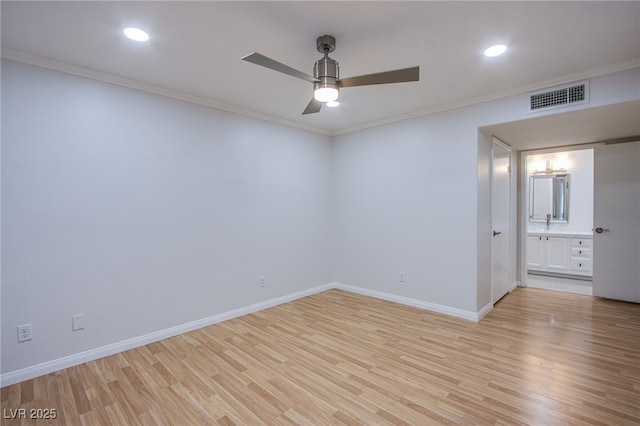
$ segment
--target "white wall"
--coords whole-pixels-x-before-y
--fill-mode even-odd
[[[491,250],[491,216],[487,206],[490,199],[489,167],[491,138],[478,133],[480,127],[531,118],[526,109],[528,95],[522,94],[484,103],[416,118],[397,123],[342,135],[335,138],[334,168],[337,182],[335,192],[333,277],[334,281],[410,298],[466,312],[480,312],[491,304],[491,268],[486,266]],[[629,101],[638,98],[637,84],[640,79],[639,69],[633,69],[590,79],[591,97],[588,105],[537,113],[535,117]],[[398,278],[401,271],[406,273],[406,283],[399,283]],[[517,259],[514,255],[512,270],[516,270]]]
[[[514,96],[330,138],[170,99],[3,60],[2,87],[2,371],[7,372],[334,281],[426,302],[461,312],[477,313],[491,304],[491,280],[486,254],[491,251],[490,183],[487,174],[491,140],[479,134],[479,127],[527,118],[525,95]],[[583,108],[637,99],[638,69],[591,79],[591,103]],[[35,338],[30,342],[16,344],[16,325],[31,321]],[[86,313],[87,330],[71,333],[71,314]],[[266,275],[268,286],[260,289],[257,284],[260,275]],[[406,272],[406,283],[398,284],[399,272]]]
[[[592,233],[593,225],[593,210],[594,170],[593,149],[582,149],[584,150],[567,151],[551,153],[527,155],[527,183],[532,175],[536,168],[543,170],[548,160],[557,167],[563,167],[570,175],[569,206],[569,223],[551,223],[551,229],[559,232]],[[546,228],[546,224],[528,223],[528,230],[534,232]],[[526,199],[529,200],[529,182],[526,186]]]
[[[476,209],[477,149],[465,143],[477,141],[477,129],[466,129],[469,134],[450,137],[457,113],[431,116],[336,137],[334,161],[334,170],[336,182],[336,237],[333,266],[334,281],[476,312],[475,289],[469,283],[476,283],[476,269],[459,266],[470,261],[475,262]],[[406,273],[406,283],[398,283],[400,271]],[[472,209],[468,208],[470,198],[474,200]]]
[[[8,61],[2,62],[2,373],[66,356],[330,282],[330,231],[331,141],[328,137],[117,86]],[[33,323],[33,341],[17,344],[16,327],[24,323]],[[85,313],[86,330],[71,332],[71,315]],[[258,280],[264,274],[268,286],[259,289]]]

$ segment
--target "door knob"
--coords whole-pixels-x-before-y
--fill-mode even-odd
[[[604,228],[600,227],[596,227],[598,228],[595,228],[595,232],[598,233],[608,232],[611,230]]]
[[[496,236],[501,234],[502,232],[497,231],[493,231],[493,236]]]

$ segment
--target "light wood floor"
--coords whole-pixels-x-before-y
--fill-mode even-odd
[[[57,409],[57,419],[48,421],[2,419],[4,424],[117,425],[153,424],[180,425],[223,424],[250,425],[273,424],[366,424],[421,425],[444,424],[479,425],[531,424],[639,425],[640,421],[640,305],[537,289],[518,289],[503,299],[479,324],[337,290],[333,290],[1,389],[4,418],[15,409]]]

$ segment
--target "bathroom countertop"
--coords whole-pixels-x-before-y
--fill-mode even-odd
[[[556,229],[544,230],[535,229],[537,230],[528,230],[527,234],[533,236],[558,236],[562,237],[583,238],[593,238],[593,232],[568,231],[560,230]]]

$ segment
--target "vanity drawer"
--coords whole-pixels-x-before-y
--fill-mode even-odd
[[[592,268],[591,263],[591,257],[571,257],[570,264],[571,271],[586,273],[590,273]]]
[[[589,238],[572,238],[571,241],[571,247],[592,247],[593,243],[593,239]]]
[[[590,247],[571,247],[571,256],[582,256],[591,257],[592,253],[592,248]]]

